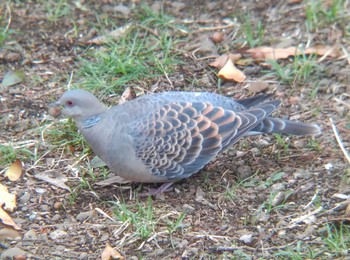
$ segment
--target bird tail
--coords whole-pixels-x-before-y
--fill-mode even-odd
[[[300,136],[307,135],[317,135],[321,134],[321,129],[318,125],[314,124],[307,124],[288,120],[270,117],[266,117],[260,124],[250,131],[249,135],[259,134],[264,133],[277,133],[281,134],[302,135]]]
[[[256,106],[269,99],[272,97],[272,94],[258,94],[260,95],[255,95],[255,96],[243,99],[236,100],[234,100],[247,108],[251,108]]]

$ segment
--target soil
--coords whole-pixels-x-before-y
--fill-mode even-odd
[[[10,24],[11,33],[0,50],[0,79],[10,70],[24,72],[25,80],[18,85],[0,88],[0,140],[2,145],[10,145],[24,152],[18,154],[24,165],[25,174],[16,183],[11,182],[1,175],[0,180],[11,192],[17,194],[17,208],[9,214],[21,228],[19,237],[0,241],[0,251],[7,255],[24,255],[29,259],[98,259],[106,245],[110,245],[128,259],[181,259],[274,258],[276,252],[296,247],[300,243],[314,249],[320,246],[328,224],[346,223],[346,209],[350,203],[336,194],[349,195],[349,165],[338,145],[330,121],[331,117],[338,130],[345,148],[349,150],[350,142],[349,116],[350,70],[349,59],[326,59],[320,62],[324,71],[318,78],[318,90],[315,98],[310,98],[312,81],[305,85],[288,85],[267,77],[261,68],[243,68],[251,81],[270,81],[266,92],[273,93],[283,102],[275,115],[320,124],[323,134],[317,137],[284,137],[281,143],[272,135],[246,138],[216,159],[193,177],[174,184],[168,192],[152,197],[152,201],[137,196],[135,191],[143,192],[158,185],[138,184],[118,184],[102,187],[94,184],[104,179],[101,173],[107,169],[97,169],[95,179],[88,174],[88,162],[95,156],[91,153],[81,160],[82,147],[56,147],[45,138],[45,130],[56,123],[48,114],[48,104],[56,99],[65,91],[69,77],[79,66],[79,57],[84,56],[87,47],[86,41],[100,34],[94,25],[99,17],[108,16],[119,27],[133,19],[133,12],[125,14],[107,11],[116,6],[112,1],[78,1],[70,3],[69,19],[63,16],[53,22],[45,5],[36,1],[16,1],[0,7],[1,12]],[[190,28],[217,27],[223,24],[223,19],[248,12],[253,22],[261,21],[265,28],[263,46],[287,45],[292,46],[310,41],[323,45],[336,45],[349,46],[350,41],[340,28],[328,26],[310,34],[305,30],[305,5],[297,1],[164,1],[164,11],[175,18],[177,23],[186,23]],[[158,83],[157,91],[177,89],[200,90],[218,92],[216,76],[207,59],[194,59],[189,51],[183,51],[183,63],[169,77],[175,83],[171,85],[165,76],[147,81],[142,87],[149,91]],[[136,223],[124,222],[116,216],[126,214],[117,206],[124,203],[134,210],[136,222],[145,221],[149,235],[141,236]],[[220,90],[224,94],[237,98],[251,95],[244,84],[225,82]],[[38,178],[41,173],[50,174],[59,180],[69,178],[66,183],[73,192]],[[205,30],[188,35],[185,41],[193,42],[202,34],[210,35],[216,31]],[[151,204],[152,221],[141,215],[141,208]],[[124,1],[124,7],[140,9],[140,1]],[[173,232],[169,231],[171,225],[185,212],[184,218]],[[82,178],[86,178],[93,187],[81,187]],[[227,53],[223,45],[218,48],[218,54]],[[114,102],[113,97],[105,97],[104,101],[110,104]],[[323,251],[315,249],[321,258],[327,258]],[[0,165],[0,171],[4,172],[9,165]],[[195,77],[200,86],[190,85]],[[312,143],[317,143],[319,148],[315,149]]]

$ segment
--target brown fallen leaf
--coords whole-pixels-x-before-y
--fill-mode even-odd
[[[136,98],[137,97],[135,91],[133,87],[127,87],[123,93],[120,99],[119,104],[122,104],[128,101]]]
[[[20,233],[16,230],[12,228],[7,227],[0,229],[0,241],[2,241],[8,239],[14,239],[20,237]]]
[[[0,207],[4,206],[5,204],[4,209],[12,212],[16,206],[16,195],[14,194],[9,193],[9,192],[6,186],[5,186],[0,183]]]
[[[200,35],[199,37],[195,39],[185,46],[183,47],[185,51],[192,52],[193,56],[195,54],[199,54],[199,56],[209,56],[216,55],[218,54],[217,49],[215,45],[212,41],[208,35]]]
[[[5,87],[7,87],[15,85],[20,83],[24,80],[25,76],[25,75],[23,72],[19,71],[8,71],[3,78],[2,82],[2,86]]]
[[[224,54],[218,57],[211,63],[208,65],[210,66],[218,68],[222,68],[226,63],[229,58],[227,54]]]
[[[337,46],[316,45],[315,46],[307,48],[305,51],[305,54],[315,54],[320,56],[324,56],[334,58],[340,57],[341,56],[341,52],[339,47]]]
[[[126,180],[119,176],[113,176],[105,180],[97,182],[97,183],[94,184],[97,185],[105,187],[103,186],[109,186],[113,184],[126,184],[131,182],[127,180]]]
[[[276,60],[281,59],[285,59],[289,57],[304,54],[317,54],[315,55],[330,57],[335,58],[341,56],[341,53],[339,47],[335,46],[315,45],[317,46],[310,47],[304,50],[300,49],[296,47],[280,48],[275,48],[263,46],[246,50],[245,52],[251,54],[253,58],[258,59],[271,59]]]
[[[107,35],[99,36],[91,40],[87,41],[88,44],[93,44],[100,45],[108,43],[111,39],[116,40],[122,37],[125,33],[131,26],[131,24],[127,24],[123,26],[118,28],[117,29],[110,32]]]
[[[5,177],[7,177],[10,181],[14,181],[13,182],[18,180],[22,174],[22,164],[20,160],[18,158],[16,161],[12,163],[10,167],[9,167],[5,173]]]
[[[344,214],[345,217],[350,218],[350,203],[349,203],[346,208]]]
[[[271,60],[285,59],[289,57],[290,56],[298,55],[302,54],[302,51],[295,47],[281,48],[275,48],[263,46],[259,47],[246,50],[245,52],[251,54],[253,58],[258,59],[273,59]]]
[[[38,173],[33,176],[36,178],[42,180],[49,183],[53,185],[61,188],[70,191],[70,188],[64,183],[69,180],[68,179],[66,176],[58,172],[54,171],[47,171],[39,173]]]
[[[21,229],[12,219],[9,214],[5,211],[4,211],[2,207],[0,207],[0,220],[1,220],[3,224],[10,226],[17,230],[21,230]]]
[[[236,63],[242,56],[240,53],[231,53],[227,56],[229,56],[229,60],[230,58],[232,62]]]
[[[254,59],[250,58],[243,58],[245,59],[240,59],[235,62],[236,65],[242,66],[246,66],[251,64],[254,63]]]
[[[118,251],[113,248],[107,243],[106,246],[102,252],[101,256],[101,260],[115,260],[113,259],[124,260],[125,258],[125,257],[121,255]]]
[[[258,82],[252,82],[246,85],[248,86],[244,87],[247,88],[249,92],[256,93],[262,92],[262,91],[266,90],[269,86],[269,84],[265,82],[261,81],[256,81]]]
[[[245,74],[243,72],[236,68],[231,59],[228,59],[226,63],[222,69],[218,72],[218,76],[221,78],[228,80],[239,82],[243,82],[246,78]]]

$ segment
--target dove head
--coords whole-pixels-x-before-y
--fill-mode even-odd
[[[58,101],[51,104],[50,107],[62,107],[61,112],[66,115],[71,117],[74,119],[78,120],[96,115],[105,111],[108,108],[103,104],[91,93],[80,89],[70,90],[66,92],[60,97]]]

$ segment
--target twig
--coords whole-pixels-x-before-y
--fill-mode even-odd
[[[254,248],[246,246],[243,246],[239,247],[217,247],[209,248],[210,251],[219,252],[229,251],[233,251],[245,249],[251,251],[257,250],[255,249],[257,248]]]
[[[334,98],[335,101],[339,102],[339,103],[344,105],[350,108],[350,104],[347,103],[337,98]]]
[[[318,196],[318,189],[316,189],[315,193],[312,198],[311,200],[307,205],[303,206],[302,206],[305,211],[310,205],[312,205],[314,203]]]
[[[210,56],[201,57],[199,58],[195,57],[197,61],[209,59],[214,59],[218,57],[218,55],[208,55]]]
[[[159,61],[157,58],[156,60],[158,64],[161,68],[167,80],[171,86],[172,88],[173,86],[173,85],[171,81],[168,76],[167,72],[166,72],[164,67],[163,66]]]
[[[321,58],[319,58],[318,62],[321,62],[327,58],[331,53],[332,52],[333,52],[336,47],[337,49],[337,46],[334,46],[327,51],[326,52]]]
[[[225,25],[213,27],[203,27],[198,29],[197,32],[207,31],[218,30],[230,28],[236,26],[236,24],[228,24],[230,25]]]
[[[344,55],[347,60],[349,65],[350,65],[350,56],[346,49],[342,44],[341,46],[342,50],[344,53]]]
[[[331,125],[336,139],[338,143],[338,144],[342,151],[345,157],[349,163],[350,165],[350,157],[343,144],[340,137],[337,129],[333,122],[332,118],[330,118]]]
[[[69,90],[71,88],[71,84],[74,72],[72,71],[70,75],[69,81],[67,86]]]
[[[107,218],[113,222],[116,222],[116,220],[112,218],[106,213],[101,209],[97,207],[96,206],[95,210]]]
[[[210,248],[208,249],[215,252],[232,251],[244,249],[251,251],[259,250],[260,251],[268,251],[272,250],[283,249],[287,247],[291,246],[297,242],[295,241],[294,241],[290,243],[285,245],[273,247],[263,248],[255,248],[247,246],[235,247],[216,247]]]
[[[6,8],[9,14],[9,17],[8,22],[4,30],[4,33],[7,33],[10,27],[12,19],[11,9],[10,8],[9,3],[7,3],[6,6]]]

